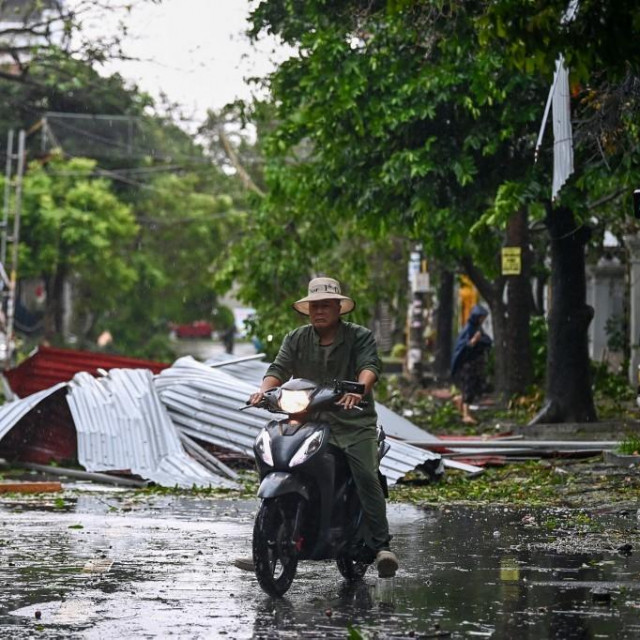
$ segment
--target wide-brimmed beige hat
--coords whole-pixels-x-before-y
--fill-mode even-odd
[[[341,290],[339,282],[334,279],[326,277],[320,277],[310,280],[308,287],[308,295],[292,304],[295,310],[305,315],[309,315],[309,303],[313,301],[317,301],[329,299],[336,299],[340,300],[340,314],[343,315],[352,311],[355,307],[355,302],[350,298],[341,294]]]

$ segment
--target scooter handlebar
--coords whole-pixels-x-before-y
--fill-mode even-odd
[[[365,391],[365,386],[363,383],[348,381],[335,381],[335,387],[337,391],[343,394],[349,393],[353,393],[361,395],[364,395]]]

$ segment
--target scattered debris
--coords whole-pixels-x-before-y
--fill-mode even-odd
[[[252,458],[255,437],[272,414],[254,407],[244,412],[238,411],[264,374],[267,364],[257,361],[263,354],[203,364],[190,357],[180,358],[172,365],[62,349],[41,348],[32,357],[7,374],[16,397],[25,390],[55,379],[54,387],[39,390],[23,399],[16,399],[0,407],[0,454],[34,468],[39,465],[49,473],[114,484],[151,481],[161,486],[237,488],[238,474],[208,450],[210,446]],[[442,455],[390,437],[391,448],[380,468],[391,486],[413,469],[420,469],[432,478],[444,473]],[[380,405],[386,430],[391,436],[403,433],[407,438],[422,434],[428,439],[433,437]],[[450,460],[449,465],[474,473],[482,470],[478,467]],[[76,461],[85,471],[61,467],[60,463]],[[133,366],[125,368],[112,366],[116,360]],[[66,375],[73,376],[70,381],[59,381]],[[59,464],[55,467],[46,466],[51,460]],[[83,364],[88,370],[76,370]],[[125,475],[143,479],[121,478]]]
[[[448,457],[452,456],[470,458],[480,457],[487,461],[491,460],[502,464],[509,458],[517,457],[518,460],[548,457],[555,457],[559,455],[576,457],[585,456],[591,456],[604,452],[609,452],[619,447],[620,442],[613,440],[592,441],[570,440],[563,441],[551,440],[525,440],[518,436],[493,436],[495,437],[444,438],[434,442],[412,441],[408,443],[432,451],[437,451]],[[501,456],[496,460],[495,455]]]
[[[4,481],[0,483],[0,493],[46,493],[62,491],[62,487],[60,482],[30,481]]]

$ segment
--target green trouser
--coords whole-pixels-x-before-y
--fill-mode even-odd
[[[371,546],[376,550],[387,547],[390,539],[388,523],[386,515],[386,502],[378,474],[379,463],[378,458],[378,445],[375,437],[365,439],[345,447],[340,447],[346,455],[356,487],[359,498],[362,505],[366,523],[371,539]]]

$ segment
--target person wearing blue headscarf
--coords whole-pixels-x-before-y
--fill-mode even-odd
[[[484,383],[486,354],[493,343],[491,339],[484,331],[482,325],[489,313],[482,305],[475,305],[472,309],[467,323],[458,336],[454,348],[451,365],[451,374],[454,381],[461,391],[461,397],[458,397],[462,416],[462,421],[467,424],[474,424],[477,422],[470,413],[469,406],[475,398],[482,394]]]

